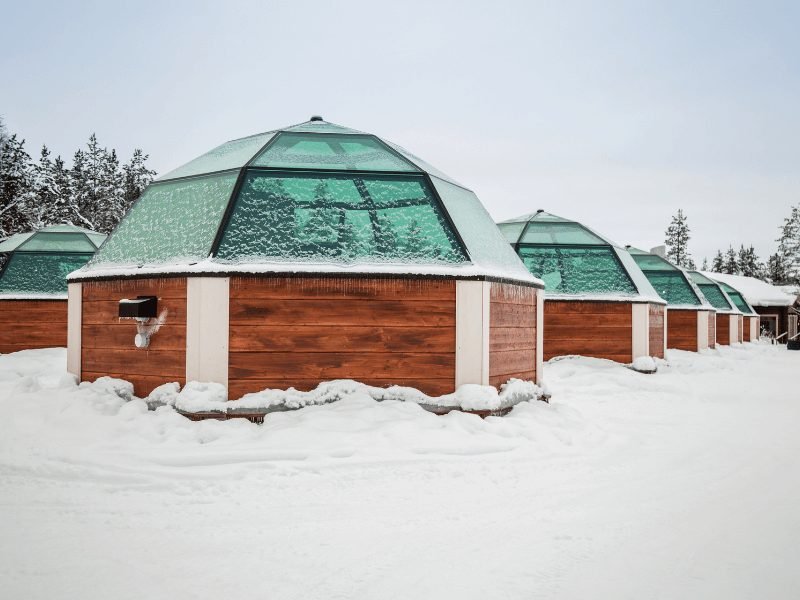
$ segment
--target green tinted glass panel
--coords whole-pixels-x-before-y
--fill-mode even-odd
[[[580,248],[565,246],[538,246],[530,247],[522,246],[519,250],[519,255],[532,274],[544,280],[547,292],[558,294],[609,294],[636,295],[637,291],[632,281],[609,247],[587,248]]]
[[[237,177],[236,173],[153,184],[144,193],[96,255],[91,264],[119,264],[124,265],[166,262],[176,260],[188,261],[205,259],[209,254],[217,230]]]
[[[678,269],[666,260],[656,255],[648,254],[644,254],[630,253],[639,267],[644,271],[678,271]]]
[[[374,137],[366,135],[353,135],[290,133],[282,133],[252,162],[253,166],[281,168],[386,171],[413,172],[418,170],[413,165],[390,150]]]
[[[542,222],[532,221],[522,235],[519,243],[532,244],[561,244],[592,245],[604,245],[608,243],[579,224],[575,223],[553,222]]]
[[[499,223],[498,227],[505,238],[510,244],[516,244],[522,232],[527,224],[527,222],[510,222],[508,223]]]
[[[740,311],[747,314],[751,314],[752,311],[743,297],[739,292],[730,286],[724,283],[720,283],[720,285]]]
[[[363,132],[335,124],[324,121],[311,121],[284,128],[285,131],[296,132],[332,133],[353,134],[363,134]]]
[[[243,167],[264,147],[275,134],[273,131],[227,142],[159,178],[158,181],[200,175]]]
[[[671,305],[688,305],[699,306],[701,302],[681,272],[677,270],[670,271],[644,271],[645,275],[659,296],[665,300]]]
[[[380,176],[320,175],[293,173],[251,172],[246,177],[223,235],[217,257],[228,260],[253,260],[346,262],[465,263],[467,259],[422,176]]]
[[[67,292],[67,285],[66,276],[73,271],[83,267],[93,254],[58,254],[19,252],[14,252],[0,278],[0,294],[58,294]]]
[[[722,292],[717,285],[712,283],[708,284],[702,283],[698,283],[698,286],[703,294],[712,306],[720,310],[731,310],[732,308]]]
[[[19,246],[18,250],[31,251],[50,251],[73,252],[87,252],[92,253],[97,249],[83,233],[58,233],[38,232]]]

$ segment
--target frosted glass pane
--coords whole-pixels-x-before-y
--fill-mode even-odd
[[[533,220],[524,233],[520,243],[529,244],[569,244],[606,245],[607,242],[589,231],[578,223],[544,222]]]
[[[542,278],[545,282],[547,292],[559,294],[578,294],[601,293],[631,295],[637,295],[637,290],[629,276],[614,255],[611,247],[583,248],[548,246],[524,246],[519,249],[520,255],[525,265],[533,275]]]
[[[126,265],[201,260],[208,256],[222,216],[238,175],[234,173],[153,184],[149,187],[98,252],[91,264],[119,264]]]
[[[458,186],[460,184],[452,178],[427,162],[403,148],[386,140],[383,140],[386,144],[404,157],[421,170],[426,172],[430,175],[447,182],[452,183]]]
[[[165,180],[199,175],[243,167],[265,146],[274,135],[274,131],[256,135],[227,142],[164,175],[158,179],[159,182]]]
[[[260,261],[265,260],[323,262],[392,262],[425,264],[466,262],[466,258],[422,176],[390,176],[318,175],[299,173],[250,172],[246,177],[223,235],[217,254],[223,260]]]
[[[253,166],[284,168],[385,171],[414,172],[418,169],[388,149],[375,137],[364,135],[320,135],[297,133],[282,133],[252,162]]]
[[[324,121],[311,121],[284,128],[284,131],[295,132],[324,133],[359,134],[364,134],[362,132]]]
[[[666,260],[656,255],[648,254],[641,254],[632,252],[631,255],[639,266],[644,271],[677,271],[678,269]]]
[[[73,271],[83,267],[93,254],[56,254],[15,252],[11,257],[7,266],[0,279],[0,294],[58,294],[67,292],[67,285],[66,276]]]
[[[749,306],[745,300],[739,292],[730,286],[724,283],[720,283],[720,285],[739,310],[747,314],[751,314],[752,312]]]
[[[467,249],[471,261],[476,265],[499,276],[515,279],[530,280],[530,275],[514,251],[495,224],[491,217],[475,194],[470,191],[435,177],[430,177],[447,211]]]
[[[716,284],[707,284],[699,283],[698,286],[703,294],[712,306],[720,310],[730,310],[733,308],[727,300],[722,292]]]
[[[29,251],[52,251],[75,252],[85,252],[94,253],[96,248],[83,233],[58,233],[38,232],[18,247],[18,250]]]
[[[498,227],[505,238],[510,244],[516,244],[522,232],[527,224],[527,222],[509,222],[507,223],[499,223]]]
[[[652,271],[644,271],[647,278],[660,297],[667,301],[668,305],[690,305],[699,306],[701,303],[688,282],[684,277],[683,273],[677,270],[667,271]]]

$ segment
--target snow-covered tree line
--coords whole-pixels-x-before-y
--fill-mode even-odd
[[[33,160],[25,148],[25,140],[8,132],[0,119],[0,239],[16,233],[54,224],[72,224],[105,233],[111,231],[156,174],[147,165],[148,156],[137,148],[127,162],[121,164],[115,150],[101,146],[95,135],[91,135],[85,147],[75,151],[70,167],[60,156],[53,157],[47,146],[43,146],[37,160]]]
[[[759,258],[753,246],[741,244],[737,252],[732,244],[725,252],[719,249],[709,265],[708,259],[703,260],[701,269],[716,272],[748,276],[779,284],[791,283],[800,285],[800,203],[793,208],[781,227],[777,252],[770,256],[766,263]],[[682,210],[678,210],[666,232],[667,257],[674,263],[688,269],[696,268],[688,248],[690,233],[687,217]]]

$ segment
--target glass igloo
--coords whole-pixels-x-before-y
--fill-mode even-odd
[[[626,250],[580,223],[541,210],[499,223],[498,227],[532,274],[545,282],[546,297],[572,297],[599,298],[613,296],[628,298],[645,297],[658,302],[662,300]]]
[[[0,243],[0,253],[9,253],[9,258],[0,275],[0,296],[34,297],[38,296],[47,297],[59,296],[65,298],[67,293],[67,275],[85,265],[104,241],[105,235],[71,225],[54,225],[30,232],[15,234]]]
[[[669,307],[706,307],[711,308],[711,306],[695,283],[691,279],[687,272],[674,265],[669,261],[661,256],[628,246],[627,250],[660,296],[667,301]]]
[[[501,238],[491,218],[474,193],[398,146],[371,135],[313,117],[309,122],[228,142],[157,179],[145,192],[82,274],[101,277],[106,271],[129,267],[144,273],[149,269],[187,271],[327,271],[409,273],[492,276],[527,282],[534,281]]]

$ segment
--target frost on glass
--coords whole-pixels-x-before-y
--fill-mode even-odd
[[[82,267],[91,258],[92,254],[58,254],[23,252],[15,252],[11,257],[0,279],[0,294],[59,294],[67,292],[67,283],[66,278],[69,273]]]
[[[703,294],[712,306],[720,310],[731,310],[732,307],[716,284],[710,283],[708,284],[698,283],[698,286]]]
[[[237,261],[271,260],[282,261],[442,263],[463,263],[467,258],[421,176],[337,175],[329,174],[250,172],[246,177],[223,235],[217,254],[219,259]]]
[[[653,287],[660,297],[667,301],[668,305],[686,305],[699,306],[701,302],[682,273],[675,269],[668,271],[644,270],[645,274]]]
[[[18,249],[26,251],[51,251],[74,252],[86,252],[93,253],[97,248],[84,233],[54,233],[41,231],[30,237],[31,238],[19,245]]]
[[[523,246],[518,250],[525,265],[532,274],[544,280],[546,292],[558,294],[598,294],[637,295],[637,290],[629,276],[614,255],[611,247],[586,248],[547,246]]]
[[[577,223],[571,222],[547,222],[532,220],[518,242],[524,244],[569,244],[604,245],[609,243]]]
[[[282,133],[253,161],[252,166],[282,168],[387,171],[410,172],[419,171],[413,165],[390,150],[375,137],[368,135],[340,135],[332,134],[320,135],[305,133]]]
[[[752,312],[749,306],[741,294],[736,290],[730,286],[724,283],[720,283],[721,286],[739,310],[744,313],[749,314]]]
[[[655,270],[666,271],[677,271],[677,268],[666,260],[656,255],[631,252],[631,255],[639,266],[644,271],[651,271]]]
[[[497,275],[514,279],[530,280],[530,275],[512,248],[494,223],[491,217],[475,194],[470,191],[435,177],[430,177],[453,223],[466,247],[470,260],[476,265],[488,270],[494,271]]]
[[[362,132],[324,121],[310,121],[304,123],[284,128],[283,131],[313,133],[330,133],[353,134],[364,134]]]
[[[522,232],[527,224],[527,222],[517,221],[513,222],[498,223],[498,227],[505,238],[510,244],[516,244]]]
[[[176,178],[200,175],[243,167],[261,150],[273,136],[275,132],[267,132],[227,142],[200,156],[159,178],[158,182]]]
[[[236,173],[151,184],[92,260],[91,265],[110,264],[134,265],[205,259],[209,255],[214,238],[237,177]]]

